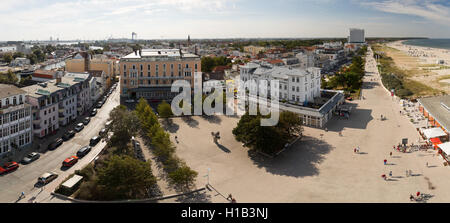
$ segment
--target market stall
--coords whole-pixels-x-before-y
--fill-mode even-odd
[[[447,135],[441,128],[437,127],[435,128],[421,129],[422,132],[424,137],[427,139],[429,139],[443,137],[447,136]]]
[[[447,143],[443,143],[438,145],[439,151],[439,152],[446,161],[448,162],[448,161],[450,157],[450,142],[445,142]]]

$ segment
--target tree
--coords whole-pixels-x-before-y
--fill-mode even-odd
[[[16,52],[13,54],[13,58],[15,59],[19,57],[25,57],[25,55],[21,52]]]
[[[5,84],[10,84],[15,85],[19,81],[16,75],[10,70],[8,70],[7,73],[0,74],[0,83]]]
[[[169,179],[169,183],[176,186],[182,190],[184,191],[188,190],[194,185],[196,177],[197,177],[198,173],[190,168],[190,167],[183,163],[179,168],[172,172],[168,175]]]
[[[165,101],[164,101],[158,105],[157,110],[159,114],[159,116],[166,119],[172,116],[173,115],[170,104],[169,104]]]
[[[280,113],[279,121],[277,126],[281,129],[283,130],[284,134],[288,136],[289,138],[295,136],[295,135],[299,135],[303,132],[302,124],[301,120],[298,114],[288,111],[284,111]]]
[[[262,118],[268,118],[260,115],[252,116],[247,113],[243,115],[237,125],[232,132],[235,136],[236,140],[242,142],[245,146],[255,150],[264,152],[269,154],[273,154],[283,149],[285,144],[289,142],[292,138],[301,134],[302,130],[300,118],[294,113],[285,111],[280,113],[280,118],[279,123],[275,126],[261,126],[260,122]]]
[[[3,61],[4,61],[9,64],[13,59],[13,57],[11,53],[5,53],[3,56]]]
[[[127,148],[127,144],[131,141],[131,137],[136,134],[140,126],[140,121],[135,112],[128,111],[126,107],[121,105],[113,109],[110,113],[110,119],[112,123],[110,127],[114,135],[110,138],[109,143],[111,146],[113,145],[117,147],[121,151]]]
[[[108,200],[131,199],[141,199],[147,197],[147,190],[156,183],[156,178],[153,176],[151,167],[149,162],[144,162],[125,155],[119,156],[114,154],[109,160],[105,162],[105,166],[98,171],[98,187],[104,196],[104,199]]]

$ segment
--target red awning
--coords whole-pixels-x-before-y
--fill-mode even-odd
[[[431,138],[430,141],[434,144],[442,144],[442,143],[439,138]]]

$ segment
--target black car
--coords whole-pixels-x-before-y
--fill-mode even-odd
[[[62,139],[65,141],[66,141],[75,136],[75,131],[71,130],[67,132],[63,135]]]
[[[62,138],[58,138],[56,139],[51,143],[48,145],[48,149],[51,150],[53,150],[60,146],[63,142],[63,139]]]
[[[90,141],[90,146],[94,146],[102,139],[98,136],[95,136],[91,138]]]
[[[40,156],[41,155],[35,152],[33,152],[27,155],[27,156],[23,158],[22,163],[27,164],[31,163],[32,162],[35,160],[37,160]]]
[[[101,108],[103,105],[103,103],[99,102],[98,102],[96,106],[97,109]]]
[[[94,116],[97,114],[97,109],[94,108],[91,112],[92,113],[89,115]]]
[[[83,147],[79,150],[78,150],[76,154],[78,155],[76,156],[80,158],[83,157],[88,154],[91,150],[91,146],[85,146]]]
[[[86,125],[90,122],[90,117],[86,117],[85,119],[84,117],[83,124]]]

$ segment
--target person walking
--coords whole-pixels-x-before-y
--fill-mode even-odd
[[[409,172],[410,171],[406,170],[406,177],[409,177]]]
[[[415,199],[413,195],[411,193],[410,195],[410,201],[415,201]]]
[[[392,177],[392,171],[389,172],[389,177]]]
[[[390,152],[390,157],[392,157],[392,152]]]
[[[426,167],[428,167],[428,162],[426,162]]]
[[[384,163],[385,166],[387,164],[387,160],[385,158]]]

